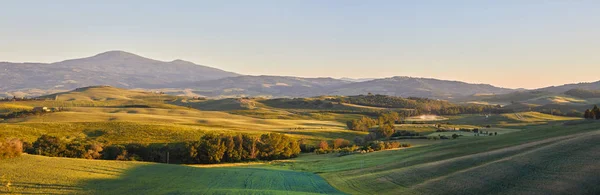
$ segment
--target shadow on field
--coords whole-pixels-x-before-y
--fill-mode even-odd
[[[312,173],[251,167],[232,167],[210,168],[200,168],[182,165],[152,164],[144,164],[125,171],[117,179],[100,179],[88,180],[80,186],[94,194],[283,194],[307,194],[311,193],[342,194],[331,186],[321,177]]]

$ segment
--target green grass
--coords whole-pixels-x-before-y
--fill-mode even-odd
[[[4,187],[5,183],[0,188],[0,193],[18,193],[27,194],[31,193],[46,194],[198,194],[337,194],[342,194],[327,183],[324,179],[313,173],[266,168],[258,166],[242,167],[200,168],[182,165],[172,165],[151,163],[57,158],[27,155],[12,159],[0,160],[0,172],[11,184],[10,188]]]
[[[557,116],[535,112],[518,112],[520,113],[497,114],[492,114],[487,117],[484,115],[463,115],[448,117],[450,119],[446,121],[455,124],[473,125],[480,126],[484,126],[488,125],[506,127],[524,126],[537,125],[541,125],[556,122],[576,120],[582,120],[582,118],[567,117]]]
[[[385,151],[339,157],[325,155],[311,158],[301,157],[294,163],[283,163],[283,165],[294,169],[319,173],[335,187],[345,192],[352,194],[450,194],[464,193],[465,189],[475,189],[471,193],[476,194],[503,193],[529,192],[535,188],[534,184],[546,184],[540,193],[545,194],[557,191],[565,192],[572,189],[582,193],[600,190],[596,184],[599,179],[600,171],[597,163],[600,158],[597,154],[600,149],[597,143],[600,139],[600,123],[588,123],[572,126],[541,126],[522,131],[496,136],[451,140],[423,146],[400,150]],[[570,182],[564,184],[560,179]],[[506,170],[507,174],[502,173]]]

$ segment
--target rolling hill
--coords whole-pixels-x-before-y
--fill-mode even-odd
[[[600,90],[600,81],[595,81],[597,82],[586,82],[578,83],[568,84],[557,86],[553,86],[537,89],[538,90],[551,92],[556,93],[564,93],[570,90],[575,89],[595,90]]]

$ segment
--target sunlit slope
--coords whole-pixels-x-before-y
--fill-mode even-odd
[[[180,194],[317,194],[321,193],[332,194],[342,194],[332,187],[322,178],[312,173],[254,167],[199,168],[180,165],[173,165],[137,162],[109,161],[42,157],[42,156],[25,155],[14,159],[0,160],[0,173],[6,180],[0,188],[0,193],[45,194]],[[5,187],[6,182],[11,182],[10,188]]]
[[[496,114],[482,115],[484,114],[476,115],[477,114],[469,115],[462,115],[458,116],[450,117],[451,119],[447,121],[456,124],[479,125],[507,126],[518,126],[540,124],[544,124],[554,122],[582,120],[581,118],[571,117],[567,117],[551,115],[537,112],[517,112],[515,113]]]
[[[299,120],[275,119],[262,119],[231,114],[223,112],[207,111],[201,111],[193,109],[127,108],[109,108],[75,107],[62,112],[51,113],[38,116],[31,116],[24,118],[12,119],[0,124],[0,132],[8,136],[19,137],[31,142],[41,135],[46,134],[57,136],[67,136],[99,138],[118,143],[138,142],[147,143],[160,143],[197,140],[202,134],[209,132],[222,133],[238,132],[256,134],[260,134],[272,132],[288,133],[297,138],[306,139],[315,142],[324,139],[346,138],[350,140],[356,136],[364,135],[365,132],[350,131],[345,129],[345,124],[340,122],[305,119]]]
[[[589,123],[577,125],[554,126],[549,125],[503,135],[451,141],[408,149],[321,159],[299,159],[297,164],[291,166],[296,169],[319,173],[335,187],[350,194],[512,194],[516,193],[533,194],[567,193],[582,194],[598,194],[600,188],[597,184],[600,180],[600,166],[597,166],[600,158],[600,123]]]

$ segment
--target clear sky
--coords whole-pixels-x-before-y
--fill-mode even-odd
[[[283,75],[313,77],[347,77],[362,78],[400,76],[432,77],[515,88],[533,88],[567,83],[600,80],[600,1],[571,0],[547,0],[449,1],[405,0],[383,1],[346,0],[332,1],[315,0],[231,1],[122,1],[40,0],[0,0],[0,61],[21,62],[52,62],[94,55],[109,50],[122,50],[159,60],[182,59],[238,73],[256,75]]]

